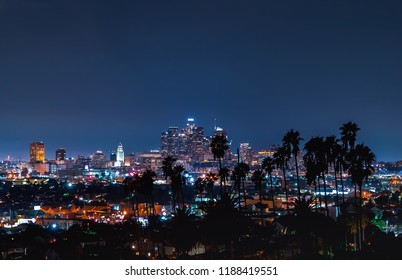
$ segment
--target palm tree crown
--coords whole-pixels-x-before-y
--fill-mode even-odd
[[[347,122],[340,127],[341,140],[343,144],[344,149],[353,149],[355,145],[357,134],[357,133],[360,129],[355,122]]]

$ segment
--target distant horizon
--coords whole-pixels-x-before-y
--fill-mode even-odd
[[[2,161],[5,160],[10,156],[13,161],[29,161],[29,145],[33,142],[43,142],[45,145],[45,158],[48,160],[54,160],[56,150],[60,148],[66,148],[66,156],[69,158],[76,158],[79,156],[87,157],[98,151],[102,151],[108,159],[111,152],[116,151],[118,143],[122,143],[125,155],[132,153],[148,152],[152,150],[160,150],[160,134],[162,131],[158,134],[158,141],[153,141],[159,143],[159,146],[152,147],[134,150],[130,147],[134,146],[127,144],[123,141],[117,141],[114,147],[109,145],[108,147],[104,146],[85,151],[75,148],[70,148],[68,144],[64,145],[55,146],[54,143],[50,143],[44,140],[36,139],[26,143],[25,151],[20,153],[16,152],[5,153],[4,148],[0,150],[0,157]],[[249,143],[252,148],[256,152],[268,149],[270,145],[282,145],[281,139],[276,143],[269,143],[264,147],[258,147],[254,146],[252,141],[243,141],[236,143],[230,147],[231,152],[236,153],[236,149],[240,146],[241,143]],[[402,160],[402,157],[395,157],[391,160],[385,159],[377,154],[375,150],[372,149],[377,158],[376,162],[397,162]],[[195,125],[204,128],[205,137],[213,136],[213,129],[209,132],[203,125],[198,123],[196,118],[195,120]],[[186,122],[182,122],[182,125],[176,125],[172,124],[167,126],[165,131],[170,127],[177,127],[180,129],[185,128]],[[301,136],[304,140],[301,143],[301,148],[303,151],[304,144],[309,138],[305,137],[300,130]],[[357,139],[357,143],[367,143],[367,141],[360,141],[359,130]],[[320,136],[326,137],[330,135],[313,135],[311,137]],[[229,140],[230,141],[232,140],[230,136],[230,131],[227,131]],[[335,135],[340,138],[339,134],[333,133]],[[218,124],[217,127],[221,127]],[[245,140],[247,137],[243,137]],[[291,130],[289,129],[285,131]]]

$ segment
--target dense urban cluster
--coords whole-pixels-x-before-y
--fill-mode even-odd
[[[402,248],[401,225],[402,213],[401,209],[402,163],[377,162],[374,154],[369,147],[359,142],[357,124],[351,122],[343,124],[335,135],[303,139],[298,131],[290,130],[285,134],[281,143],[268,146],[266,150],[254,151],[248,142],[234,148],[225,130],[215,126],[214,135],[206,136],[202,127],[195,126],[194,119],[188,119],[187,125],[182,129],[171,127],[161,134],[161,149],[147,152],[125,154],[122,143],[108,157],[100,150],[88,156],[68,157],[65,148],[57,149],[54,160],[46,159],[44,142],[32,142],[29,147],[30,155],[29,161],[3,160],[0,166],[0,247],[2,259],[395,259]]]

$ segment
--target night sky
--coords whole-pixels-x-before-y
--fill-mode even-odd
[[[207,134],[212,134],[215,117],[219,126],[225,128],[234,146],[245,141],[257,149],[266,148],[269,144],[280,143],[284,132],[296,128],[307,141],[311,136],[336,134],[343,122],[354,121],[361,127],[358,140],[370,146],[380,160],[394,161],[402,158],[402,1],[336,0],[296,1],[279,0],[247,1],[182,1],[24,0],[0,0],[0,96],[1,116],[0,157],[28,158],[30,141],[44,141],[48,159],[54,159],[54,150],[59,147],[67,148],[69,157],[101,150],[107,153],[122,142],[126,153],[160,148],[160,132],[173,125],[183,127],[188,117],[194,117],[198,125],[205,127]]]

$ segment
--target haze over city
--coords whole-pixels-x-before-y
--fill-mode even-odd
[[[143,151],[160,147],[160,133],[170,126],[183,126],[188,117],[194,117],[198,125],[203,126],[207,135],[212,135],[215,117],[219,126],[225,128],[235,148],[242,142],[247,142],[258,150],[281,141],[283,134],[290,129],[297,129],[306,141],[312,136],[336,134],[343,122],[355,121],[361,129],[359,136],[376,154],[378,160],[393,161],[402,159],[402,132],[399,128],[402,115],[399,105],[402,101],[401,89],[402,33],[402,4],[398,1],[221,1],[94,1],[0,0],[0,78],[0,89],[3,133],[0,142],[0,159],[10,155],[15,159],[28,157],[30,141],[43,141],[51,155],[58,147],[66,147],[70,156],[88,154],[100,149],[109,152],[121,141],[127,151]]]

